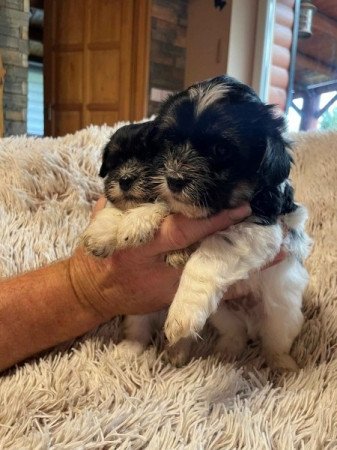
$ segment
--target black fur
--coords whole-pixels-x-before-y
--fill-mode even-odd
[[[224,76],[203,82],[169,98],[163,105],[156,120],[157,131],[155,141],[159,158],[160,173],[166,178],[168,174],[188,180],[178,200],[186,203],[190,202],[212,214],[225,208],[237,206],[244,201],[250,201],[254,213],[263,224],[274,223],[278,215],[293,208],[293,200],[288,189],[284,192],[278,187],[288,177],[292,160],[287,150],[289,145],[283,137],[284,121],[282,117],[276,117],[272,106],[263,104],[251,88],[229,77]],[[217,97],[198,115],[197,109],[201,99],[196,90],[206,92],[219,86],[225,88],[224,94]],[[234,194],[238,186],[242,187],[242,195]]]
[[[150,161],[153,157],[151,149],[147,144],[147,141],[153,131],[153,121],[143,123],[126,125],[118,129],[112,136],[103,151],[103,159],[99,175],[104,178],[110,172],[132,157],[136,157],[141,161]]]
[[[122,127],[115,132],[106,146],[103,152],[103,159],[101,168],[99,173],[101,177],[105,178],[104,182],[105,188],[105,195],[109,201],[113,203],[121,209],[127,209],[143,202],[149,202],[155,199],[155,194],[152,182],[152,178],[155,172],[155,167],[153,163],[154,157],[154,147],[148,144],[151,140],[151,136],[154,129],[154,123],[151,121],[138,124],[131,124]],[[124,181],[124,189],[122,188],[123,184]]]

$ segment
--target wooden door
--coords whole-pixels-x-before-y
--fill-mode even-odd
[[[120,120],[135,120],[144,117],[147,111],[148,66],[149,62],[150,0],[45,0],[44,53],[45,97],[45,130],[47,135],[58,136],[73,132],[90,124],[112,124]]]

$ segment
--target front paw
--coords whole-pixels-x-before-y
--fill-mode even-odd
[[[191,337],[196,339],[203,328],[207,319],[207,318],[201,309],[195,307],[187,302],[181,302],[177,303],[173,302],[169,310],[168,316],[164,328],[166,336],[170,345],[173,345],[181,339]]]
[[[81,238],[81,242],[86,251],[96,257],[105,258],[112,255],[116,247],[117,241],[115,236],[103,230],[100,230],[95,227],[90,225],[87,229],[83,234]]]
[[[283,354],[272,354],[268,353],[266,357],[268,365],[269,365],[271,369],[278,371],[285,372],[283,371],[290,372],[298,372],[300,368],[299,367],[294,359],[290,355],[285,353]]]
[[[98,212],[96,216],[82,235],[81,242],[87,252],[95,256],[104,258],[110,256],[116,248],[118,226],[123,214],[115,208],[111,207],[107,207]]]
[[[192,342],[190,338],[186,339],[182,339],[173,346],[167,346],[164,352],[163,357],[165,361],[170,363],[174,366],[178,368],[183,366],[187,364],[190,359],[191,348]]]
[[[170,252],[165,255],[165,262],[172,267],[176,268],[180,268],[185,266],[187,262],[190,257],[191,253],[188,249],[182,249],[184,250],[179,250]]]
[[[119,354],[124,356],[127,357],[137,357],[141,355],[145,350],[145,346],[140,342],[135,341],[133,340],[125,339],[119,343],[116,347],[117,350]]]
[[[136,247],[142,245],[143,245],[152,240],[156,229],[153,228],[151,223],[147,222],[140,223],[140,222],[133,223],[127,220],[123,220],[121,223],[117,239],[117,244],[118,248]]]
[[[117,243],[118,248],[136,247],[147,243],[152,240],[164,217],[167,215],[168,211],[167,206],[161,203],[155,203],[153,204],[147,204],[135,208],[125,213],[119,225]]]

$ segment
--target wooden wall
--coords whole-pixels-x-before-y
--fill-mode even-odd
[[[274,30],[274,39],[272,51],[272,60],[269,95],[269,102],[277,105],[283,110],[285,109],[289,79],[290,56],[292,41],[292,30],[294,18],[294,6],[295,0],[277,0]]]

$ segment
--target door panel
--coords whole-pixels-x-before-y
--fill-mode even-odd
[[[119,120],[133,120],[141,118],[146,115],[147,73],[150,23],[149,18],[151,0],[45,0],[45,92],[46,112],[45,125],[46,133],[55,136],[75,131],[91,123],[113,123]]]
[[[118,115],[117,111],[90,111],[89,116],[89,122],[93,124],[97,124],[98,125],[104,123],[112,124],[118,121]]]
[[[60,110],[55,109],[53,116],[55,120],[55,136],[66,135],[64,134],[72,133],[76,130],[80,129],[81,127],[82,118],[81,117],[82,115],[80,110],[76,111],[72,111]]]

